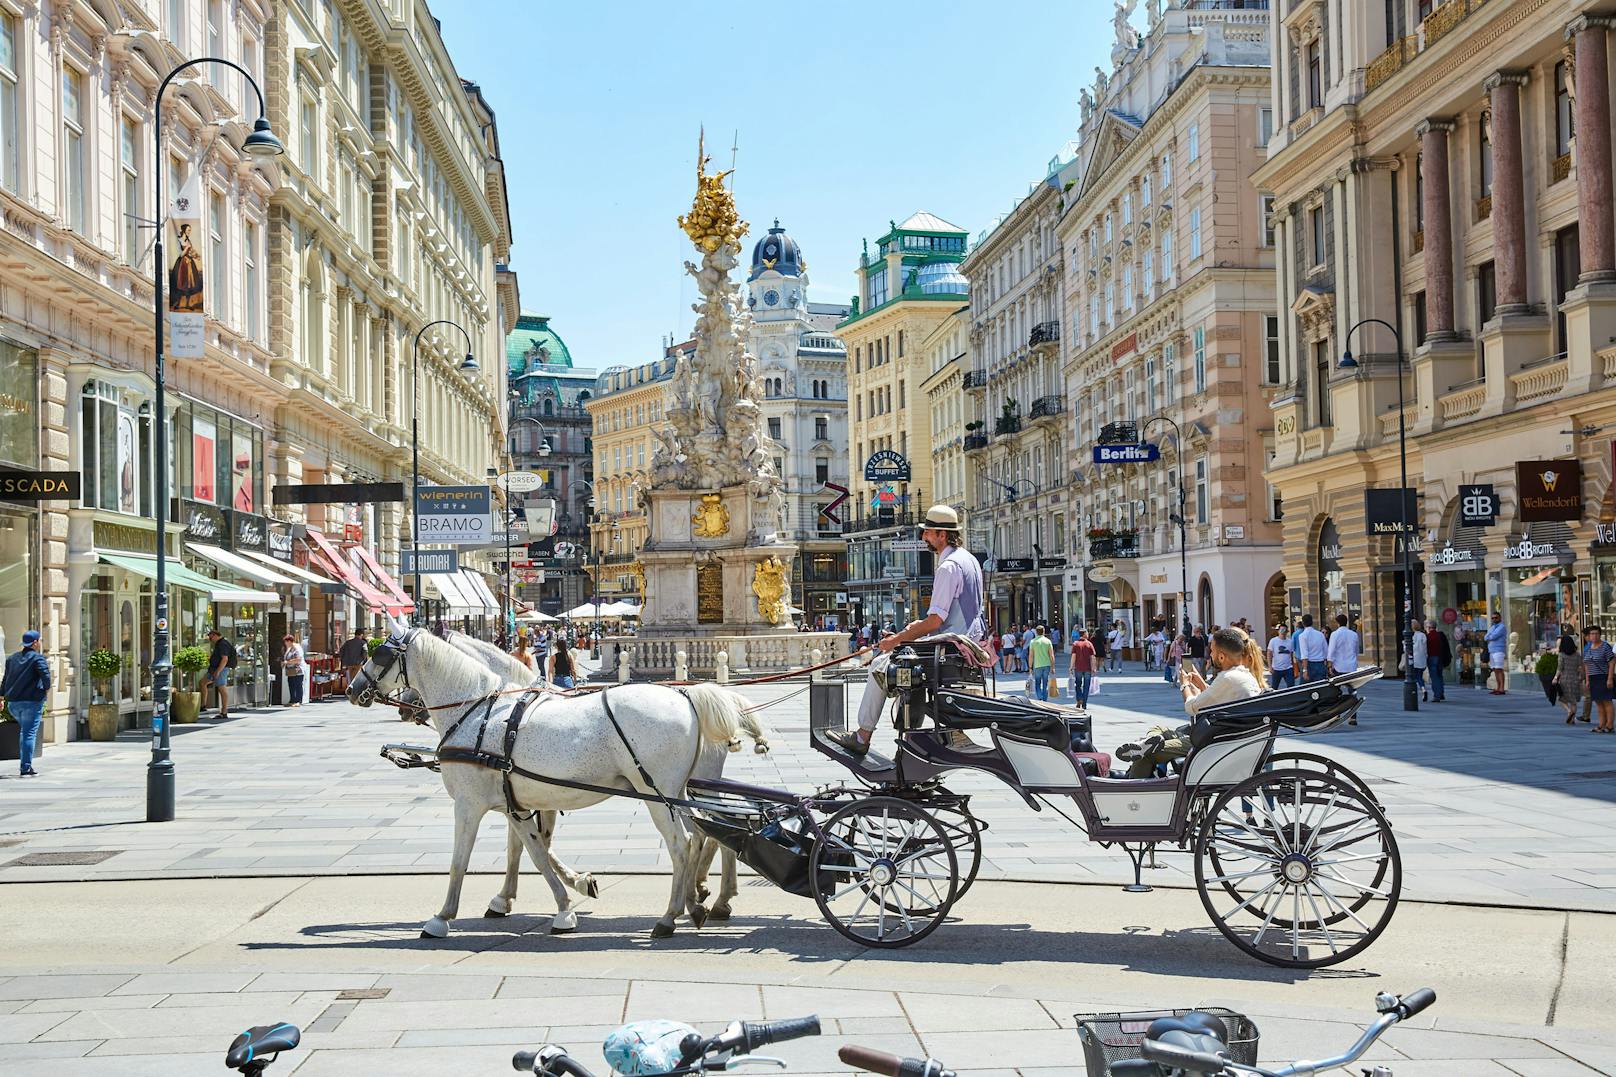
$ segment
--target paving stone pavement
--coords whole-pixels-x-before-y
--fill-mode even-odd
[[[336,702],[245,714],[224,723],[175,727],[179,819],[159,826],[143,823],[147,740],[52,745],[38,762],[42,777],[0,780],[0,881],[161,877],[442,872],[451,848],[450,803],[434,773],[398,770],[377,756],[385,741],[429,742],[430,732],[398,722],[391,711]],[[1305,740],[1304,747],[1333,756],[1367,780],[1386,807],[1399,841],[1405,869],[1405,898],[1616,911],[1616,738],[1590,736],[1587,725],[1568,727],[1541,696],[1517,691],[1502,699],[1471,688],[1451,688],[1448,702],[1404,713],[1397,683],[1371,684],[1359,724]],[[1116,883],[1132,874],[1123,855],[1090,844],[1055,812],[1031,812],[1015,794],[988,777],[961,773],[949,785],[974,795],[973,809],[989,823],[983,878]],[[763,713],[775,736],[770,754],[729,756],[726,777],[798,791],[844,780],[847,773],[807,745],[807,698],[800,682],[741,688],[754,702],[790,697]],[[580,870],[657,871],[667,864],[656,832],[637,803],[614,801],[565,817],[557,854]],[[1092,704],[1096,742],[1106,750],[1179,713],[1172,687],[1135,669],[1105,676]],[[1192,886],[1192,857],[1163,850],[1146,881],[1163,886]],[[487,818],[473,861],[473,871],[503,870],[503,822]],[[1019,688],[1024,677],[1011,677],[1001,686]],[[852,706],[860,685],[848,686]]]

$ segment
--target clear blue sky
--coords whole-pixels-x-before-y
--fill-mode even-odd
[[[480,84],[497,115],[513,216],[514,253],[524,309],[550,315],[579,366],[635,364],[657,357],[664,333],[688,334],[696,289],[681,264],[694,253],[673,219],[691,204],[698,127],[704,123],[715,164],[728,168],[731,142],[739,130],[736,193],[742,217],[752,224],[742,257],[777,215],[805,250],[813,300],[846,302],[853,293],[860,244],[916,210],[926,209],[976,234],[1018,200],[1076,130],[1079,91],[1110,58],[1112,5],[1104,0],[944,0],[926,5],[894,2],[714,3],[431,0],[459,74]]]

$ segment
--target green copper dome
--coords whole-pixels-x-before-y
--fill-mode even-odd
[[[525,313],[520,315],[515,328],[507,337],[506,345],[509,376],[513,379],[538,370],[545,366],[570,368],[574,365],[568,348],[559,336],[549,325],[549,316]]]

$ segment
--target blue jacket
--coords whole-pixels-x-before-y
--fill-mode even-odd
[[[47,698],[51,682],[49,665],[44,655],[31,648],[25,648],[10,656],[6,661],[4,677],[0,684],[0,697],[18,702],[43,701]]]

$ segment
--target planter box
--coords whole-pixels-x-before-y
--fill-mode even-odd
[[[201,693],[177,691],[173,693],[171,700],[170,716],[172,721],[179,724],[185,724],[194,723],[198,720],[201,708]]]
[[[20,758],[20,724],[14,721],[0,722],[0,760],[15,760]]]
[[[111,741],[115,739],[120,723],[119,705],[115,703],[91,704],[88,709],[88,722],[90,738],[95,741]]]

